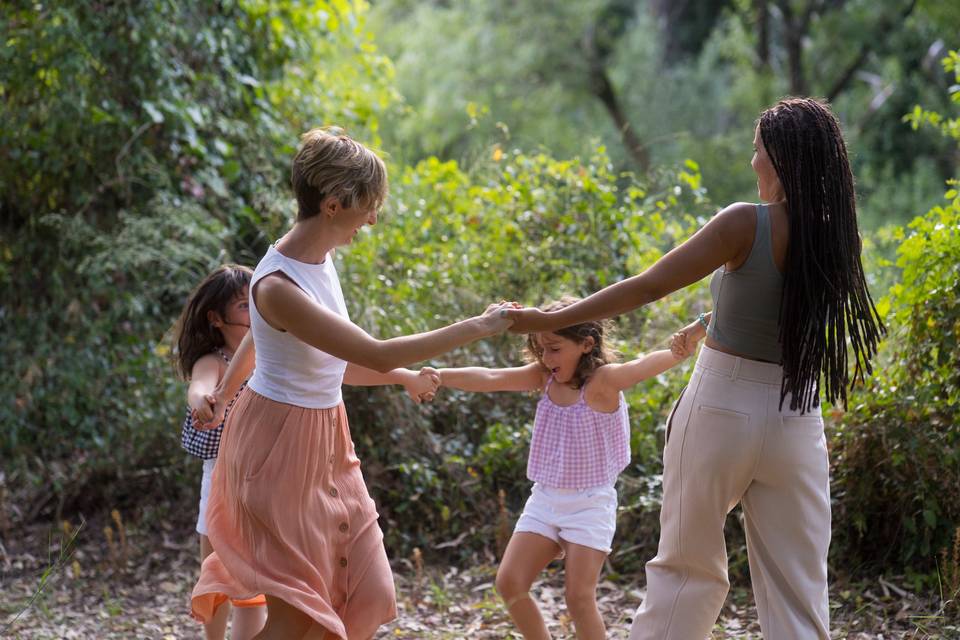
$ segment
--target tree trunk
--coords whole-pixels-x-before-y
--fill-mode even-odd
[[[643,171],[648,171],[650,164],[649,154],[624,113],[615,90],[606,71],[602,66],[591,64],[590,88],[593,93],[603,104],[620,134],[622,142],[635,164]]]
[[[757,64],[757,69],[765,69],[770,67],[770,61],[769,23],[770,19],[769,14],[768,0],[754,0],[754,4],[756,16],[757,40],[756,48]]]
[[[620,135],[622,143],[635,165],[642,171],[647,171],[650,166],[649,154],[623,110],[619,98],[606,70],[603,59],[598,50],[596,39],[596,24],[587,28],[583,35],[582,48],[587,60],[589,71],[589,86],[591,93],[599,99],[612,119]]]
[[[887,36],[913,12],[917,4],[917,0],[910,0],[909,4],[895,17],[879,24],[875,33],[869,39],[865,39],[857,56],[845,69],[834,83],[826,94],[827,100],[831,102],[846,88],[854,76],[873,50],[874,45],[884,43]]]
[[[812,10],[813,4],[807,10],[803,19],[798,19],[793,10],[790,0],[779,0],[778,5],[783,16],[785,44],[788,60],[789,85],[791,94],[797,96],[807,95],[807,84],[804,70],[803,57],[803,41],[806,35],[806,30]]]

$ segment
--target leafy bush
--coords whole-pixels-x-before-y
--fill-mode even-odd
[[[960,202],[956,180],[950,180],[945,202],[896,232],[900,242],[896,263],[901,277],[878,306],[891,328],[875,373],[838,426],[833,442],[836,553],[843,555],[845,565],[852,566],[861,563],[887,568],[898,565],[919,573],[932,569],[941,550],[949,548],[960,519],[960,370],[956,367],[960,359]],[[958,119],[948,119],[918,107],[904,119],[915,125],[932,124],[960,142]],[[953,51],[943,64],[960,79],[960,57]],[[960,92],[954,90],[953,100],[960,104]]]
[[[58,239],[56,246],[31,248],[39,272],[44,264],[60,263],[64,267],[46,272],[42,291],[26,292],[3,305],[1,357],[7,365],[2,384],[3,396],[13,401],[0,404],[0,422],[3,426],[2,453],[9,471],[27,472],[24,479],[36,484],[36,491],[24,515],[28,518],[51,507],[58,516],[65,504],[71,509],[126,506],[156,491],[175,494],[184,458],[175,445],[173,426],[182,411],[183,389],[154,337],[163,334],[181,297],[199,280],[209,263],[221,255],[226,230],[198,206],[175,202],[166,204],[155,203],[156,219],[122,214],[118,234],[106,237],[81,219],[51,214],[34,223],[39,231]],[[17,260],[29,248],[4,246],[5,264]]]
[[[15,490],[30,485],[34,490],[22,517],[136,497],[144,489],[166,496],[179,490],[177,471],[186,459],[177,447],[176,428],[183,404],[183,388],[172,376],[163,339],[191,288],[215,265],[227,259],[253,263],[290,219],[288,165],[299,134],[311,125],[338,122],[375,141],[379,114],[395,102],[389,61],[377,54],[363,27],[365,4],[340,1],[305,3],[234,0],[217,3],[4,3],[0,9],[5,46],[0,54],[0,230],[0,355],[7,368],[0,382],[0,458]]]

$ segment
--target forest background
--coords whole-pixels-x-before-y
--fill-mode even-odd
[[[843,124],[857,181],[860,223],[870,289],[888,328],[872,377],[853,390],[848,407],[827,407],[834,518],[830,565],[835,579],[893,575],[937,604],[937,616],[956,616],[960,573],[960,202],[957,179],[960,156],[960,4],[930,0],[581,0],[348,1],[223,0],[214,4],[124,0],[118,2],[2,3],[0,19],[0,548],[7,574],[60,567],[72,548],[100,549],[72,567],[75,576],[102,574],[120,532],[188,532],[199,489],[199,464],[178,447],[186,387],[171,368],[170,328],[192,286],[224,260],[253,265],[295,214],[287,174],[300,132],[332,123],[379,150],[389,165],[392,191],[380,223],[336,256],[352,319],[376,336],[386,337],[438,327],[505,297],[535,306],[565,293],[582,295],[646,268],[730,201],[758,199],[750,164],[753,129],[759,112],[786,94],[828,98]],[[356,445],[394,558],[461,567],[494,562],[526,495],[525,463],[535,399],[521,394],[441,393],[431,406],[414,406],[396,389],[345,389]],[[606,575],[642,583],[642,563],[656,551],[663,423],[691,365],[686,364],[630,392],[633,458],[622,479],[618,540]],[[625,357],[666,345],[670,334],[711,305],[704,282],[617,320],[617,346]],[[522,338],[506,335],[451,353],[433,365],[519,363]],[[747,580],[742,528],[736,511],[727,526],[734,580]],[[34,563],[11,568],[11,557],[39,538]]]

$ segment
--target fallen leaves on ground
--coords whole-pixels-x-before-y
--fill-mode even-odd
[[[41,575],[56,561],[59,545],[35,532],[21,546],[0,556],[0,636],[25,639],[147,638],[166,640],[203,637],[201,627],[188,616],[189,597],[198,569],[195,539],[185,533],[182,544],[168,532],[145,534],[130,530],[130,547],[147,551],[111,558],[109,549],[91,545],[78,547],[49,577],[40,596],[24,611],[37,589]],[[429,567],[416,571],[401,560],[397,574],[399,617],[376,634],[378,639],[443,640],[518,638],[494,588],[495,567],[488,565],[469,567]],[[960,638],[960,622],[946,618],[938,603],[913,595],[902,581],[890,576],[855,584],[834,583],[831,594],[832,638],[848,640],[931,639]],[[645,595],[641,583],[622,579],[603,579],[598,587],[598,602],[611,639],[626,639],[631,617]],[[711,638],[752,639],[761,638],[755,606],[747,584],[733,587]],[[564,603],[562,564],[554,562],[534,587],[533,595],[544,614],[553,638],[574,638],[574,631]]]

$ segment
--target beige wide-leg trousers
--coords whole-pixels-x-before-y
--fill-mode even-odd
[[[724,528],[726,515],[739,501],[743,506],[750,571],[763,635],[767,640],[809,640],[829,638],[827,561],[831,524],[827,450],[819,408],[802,415],[789,409],[789,396],[780,411],[781,366],[735,357],[703,346],[689,382],[668,423],[665,450],[660,542],[657,556],[646,564],[647,594],[633,621],[630,640],[704,640],[716,622],[729,588]]]

